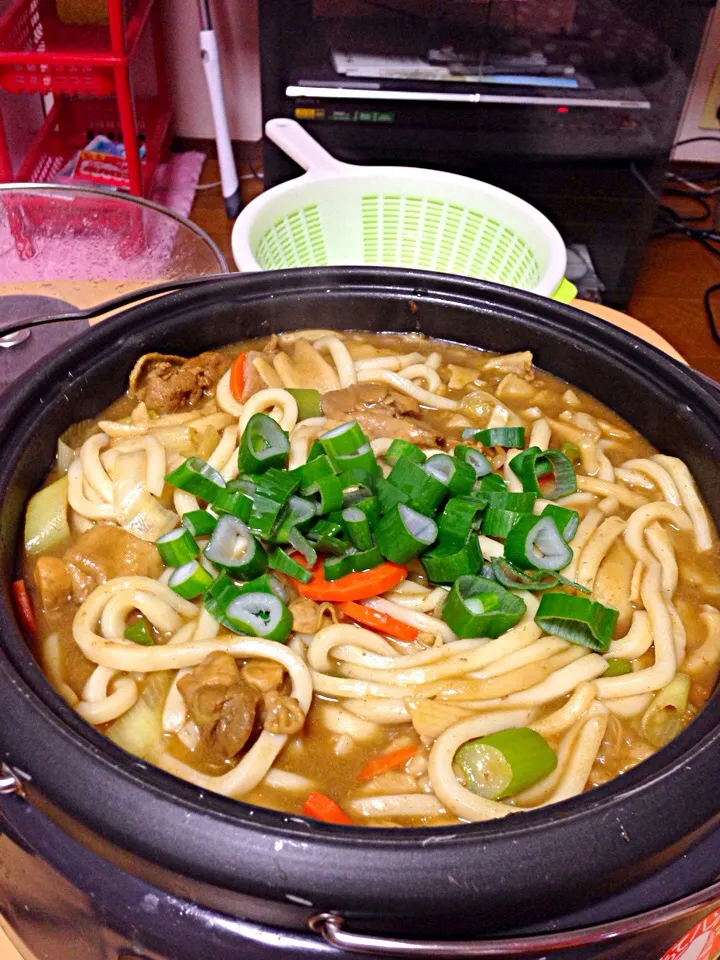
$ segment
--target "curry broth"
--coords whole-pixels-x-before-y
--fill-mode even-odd
[[[494,405],[483,394],[498,397],[529,426],[533,420],[523,413],[529,409],[553,422],[553,447],[574,439],[579,429],[561,418],[566,411],[588,415],[603,424],[603,435],[610,440],[605,455],[616,466],[630,459],[650,457],[657,452],[629,425],[596,399],[540,370],[534,370],[534,380],[509,377],[507,370],[484,370],[483,365],[495,355],[469,348],[432,341],[418,335],[403,336],[350,333],[343,337],[353,360],[414,351],[424,357],[438,350],[442,356],[438,372],[443,383],[450,384],[444,395],[461,403],[458,412],[422,408],[422,418],[452,445],[460,439],[459,413],[471,426],[484,427]],[[337,701],[316,693],[303,730],[290,738],[273,766],[311,781],[316,788],[341,803],[385,793],[433,793],[427,773],[428,739],[420,737],[410,723],[379,725],[373,733],[360,741],[329,730],[322,717]],[[673,600],[686,629],[688,653],[700,646],[706,635],[698,614],[701,605],[720,601],[720,548],[714,530],[712,550],[698,554],[691,532],[673,531],[672,538],[679,569],[679,581]],[[72,624],[79,605],[70,602],[60,610],[44,610],[36,588],[30,587],[39,623],[34,653],[44,663],[46,639],[52,634],[58,634],[62,678],[79,698],[94,669],[73,640]],[[638,718],[622,719],[612,714],[587,786],[600,784],[635,765],[654,751],[640,730]],[[391,771],[365,783],[357,776],[368,761],[399,745],[413,745],[418,751],[406,769]],[[304,796],[262,783],[242,797],[244,801],[294,813],[302,812]],[[63,437],[76,450],[85,439],[100,431],[99,420],[128,418],[136,402],[124,396],[95,420],[72,427]],[[683,722],[688,724],[711,693],[719,666],[714,662],[692,676],[690,700]],[[233,768],[235,759],[219,765],[202,761],[174,735],[166,735],[166,750],[179,760],[211,775]],[[367,825],[389,826],[457,823],[459,819],[450,813],[400,820],[382,814],[360,818]],[[600,594],[614,567],[627,566],[632,559],[622,539],[617,540],[607,555],[598,576]],[[277,342],[275,337],[236,343],[221,350],[229,359],[249,350],[271,349]],[[31,585],[37,557],[24,554],[21,563],[23,577]],[[624,598],[625,609],[621,611],[616,637],[627,631],[632,605]],[[69,542],[50,552],[59,558],[79,539],[76,531]],[[543,712],[548,715],[562,706],[565,696],[544,705]],[[632,509],[619,505],[613,514],[626,520]],[[166,487],[160,502],[171,504],[171,497]],[[547,742],[557,749],[561,736],[550,737]],[[652,654],[645,654],[640,666],[652,664]],[[212,400],[206,396],[197,407],[204,410]],[[155,641],[162,644],[167,640],[156,633]],[[582,519],[588,507],[577,507]],[[59,475],[53,470],[46,482]]]

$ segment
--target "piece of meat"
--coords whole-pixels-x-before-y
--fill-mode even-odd
[[[129,394],[144,402],[149,409],[159,414],[173,413],[190,405],[198,403],[205,394],[212,390],[229,366],[230,360],[221,353],[209,351],[189,359],[182,358],[174,355],[148,354],[140,358],[130,375]]]
[[[243,681],[234,658],[225,652],[219,651],[211,654],[191,672],[178,680],[178,688],[186,703],[190,717],[197,726],[200,736],[200,747],[209,761],[220,762],[235,757],[249,741],[255,727],[257,709],[260,703],[260,693]]]
[[[420,408],[415,399],[392,390],[386,384],[363,383],[326,393],[322,399],[322,408],[327,418],[340,423],[355,419],[371,440],[385,437],[398,438],[424,446],[444,446],[444,439],[434,427],[419,416]]]
[[[502,355],[485,362],[483,366],[483,370],[488,371],[511,372],[523,377],[526,381],[532,381],[534,378],[533,361],[533,354],[529,351],[524,351],[511,354]]]
[[[293,344],[291,356],[281,350],[273,360],[274,366],[285,388],[307,388],[316,389],[321,393],[337,390],[339,386],[337,374],[333,368],[309,342],[303,339],[299,339]]]
[[[45,611],[61,609],[70,599],[73,593],[73,585],[68,567],[62,559],[55,557],[40,557],[37,561],[34,572],[34,579],[39,593],[42,606]]]
[[[75,601],[82,602],[96,586],[116,577],[125,576],[145,576],[156,579],[163,570],[162,560],[154,544],[139,539],[119,527],[103,524],[97,524],[82,534],[62,556],[72,581],[72,591]]]
[[[296,698],[282,695],[275,691],[270,691],[264,695],[264,702],[265,714],[263,726],[267,732],[278,734],[293,735],[299,732],[304,725],[305,717],[299,703]]]
[[[288,608],[293,618],[292,630],[299,633],[310,634],[315,633],[318,629],[318,623],[321,618],[320,605],[311,599],[301,597],[294,600],[290,603]]]
[[[262,693],[280,689],[283,683],[285,672],[282,665],[274,661],[258,659],[250,660],[250,661],[241,668],[240,675],[245,683]]]

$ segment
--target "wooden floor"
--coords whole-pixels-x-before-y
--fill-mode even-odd
[[[720,259],[714,257],[696,242],[683,238],[670,237],[651,239],[628,312],[659,332],[697,369],[720,380],[720,347],[712,340],[702,301],[703,292],[709,286],[720,281]],[[225,217],[220,188],[198,193],[191,216],[218,244],[230,264],[234,267],[230,246],[231,222]],[[246,147],[238,158],[243,172],[248,172],[250,159],[259,169],[260,149]],[[257,178],[242,181],[243,198],[247,202],[262,191],[262,181]],[[219,180],[217,162],[210,158],[205,164],[201,184]],[[716,295],[717,313],[720,318],[720,292]]]

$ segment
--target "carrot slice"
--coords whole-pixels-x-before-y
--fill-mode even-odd
[[[24,580],[18,580],[12,583],[12,593],[17,613],[22,625],[24,629],[33,634],[37,632],[37,624],[31,601]]]
[[[317,791],[313,791],[308,797],[303,806],[302,811],[304,815],[326,822],[331,823],[347,825],[351,825],[352,821],[344,812],[337,803],[327,796]]]
[[[236,358],[231,366],[230,377],[230,389],[233,396],[239,403],[241,401],[245,384],[245,368],[247,353],[241,353]]]
[[[410,745],[382,755],[370,761],[363,766],[357,776],[357,780],[366,781],[373,779],[381,774],[402,766],[416,754],[417,750],[416,746]]]
[[[402,621],[353,601],[347,601],[339,604],[339,609],[344,615],[368,628],[382,633],[404,642],[412,642],[418,637],[418,629]]]
[[[305,585],[293,579],[293,586],[300,595],[316,601],[332,601],[336,602],[366,599],[379,595],[391,589],[407,577],[407,568],[397,564],[385,562],[370,570],[356,573],[352,573],[332,581],[326,581],[324,571],[324,562],[321,557],[312,569],[312,579]],[[293,558],[306,567],[308,567],[301,555],[294,553]]]

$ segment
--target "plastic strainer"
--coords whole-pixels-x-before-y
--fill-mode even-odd
[[[293,119],[272,119],[265,126],[267,136],[308,172],[298,178],[270,189],[246,206],[233,227],[232,250],[239,271],[251,271],[327,265],[371,264],[422,269],[464,275],[509,285],[568,302],[577,294],[573,285],[564,279],[567,252],[558,231],[548,219],[528,203],[497,187],[463,176],[414,167],[352,165],[334,159]]]

